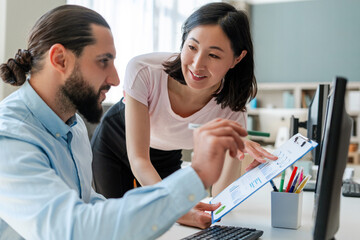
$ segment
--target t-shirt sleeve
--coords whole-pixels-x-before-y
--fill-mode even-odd
[[[148,67],[141,64],[135,56],[128,64],[125,73],[124,82],[124,86],[123,86],[125,93],[140,102],[146,106],[148,106],[148,100],[150,93],[151,88],[150,83],[150,76]]]
[[[240,114],[238,122],[246,129],[247,129],[247,121],[248,113],[246,112],[242,112],[244,113]]]
[[[248,113],[246,112],[242,112],[238,111],[240,112],[232,112],[231,117],[230,115],[229,119],[237,122],[242,125],[246,130],[247,128],[247,121]]]

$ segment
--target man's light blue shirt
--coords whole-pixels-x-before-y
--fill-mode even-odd
[[[84,122],[78,115],[73,116],[66,124],[49,108],[27,81],[23,86],[0,103],[0,240],[7,239],[118,239],[154,239],[163,233],[180,217],[184,214],[206,195],[202,182],[191,167],[180,170],[156,185],[137,189],[128,192],[123,198],[105,200],[103,196],[95,193],[91,187],[92,174],[91,169],[92,154]]]

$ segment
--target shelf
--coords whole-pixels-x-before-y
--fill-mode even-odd
[[[273,144],[276,140],[276,135],[280,128],[285,127],[290,128],[290,122],[289,117],[293,114],[302,121],[307,120],[307,108],[313,97],[319,84],[331,84],[331,82],[319,82],[317,83],[258,83],[258,93],[256,98],[257,108],[251,108],[248,104],[248,129],[267,132],[271,132],[271,137],[267,139],[254,139],[267,143]],[[347,90],[345,98],[345,104],[348,113],[354,122],[354,127],[350,141],[353,143],[358,143],[360,147],[360,112],[357,92],[360,92],[360,82],[348,82],[347,86]],[[306,130],[302,129],[300,132],[306,136]],[[350,95],[354,100],[350,100]]]

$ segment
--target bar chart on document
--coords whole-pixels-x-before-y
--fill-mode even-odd
[[[271,180],[302,157],[308,152],[318,145],[316,142],[309,140],[298,133],[273,152],[273,155],[277,156],[278,160],[272,161],[270,160],[245,173],[245,174],[232,183],[219,194],[213,198],[210,202],[215,203],[221,202],[221,206],[216,210],[212,212],[212,223],[216,222],[238,205]]]

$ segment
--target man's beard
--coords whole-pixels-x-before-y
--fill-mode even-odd
[[[102,86],[97,93],[84,79],[77,63],[72,73],[60,90],[62,95],[66,97],[73,105],[78,111],[78,112],[82,114],[88,122],[93,123],[97,123],[100,121],[103,111],[101,104],[99,102],[101,91],[105,89],[110,89],[109,85]]]

